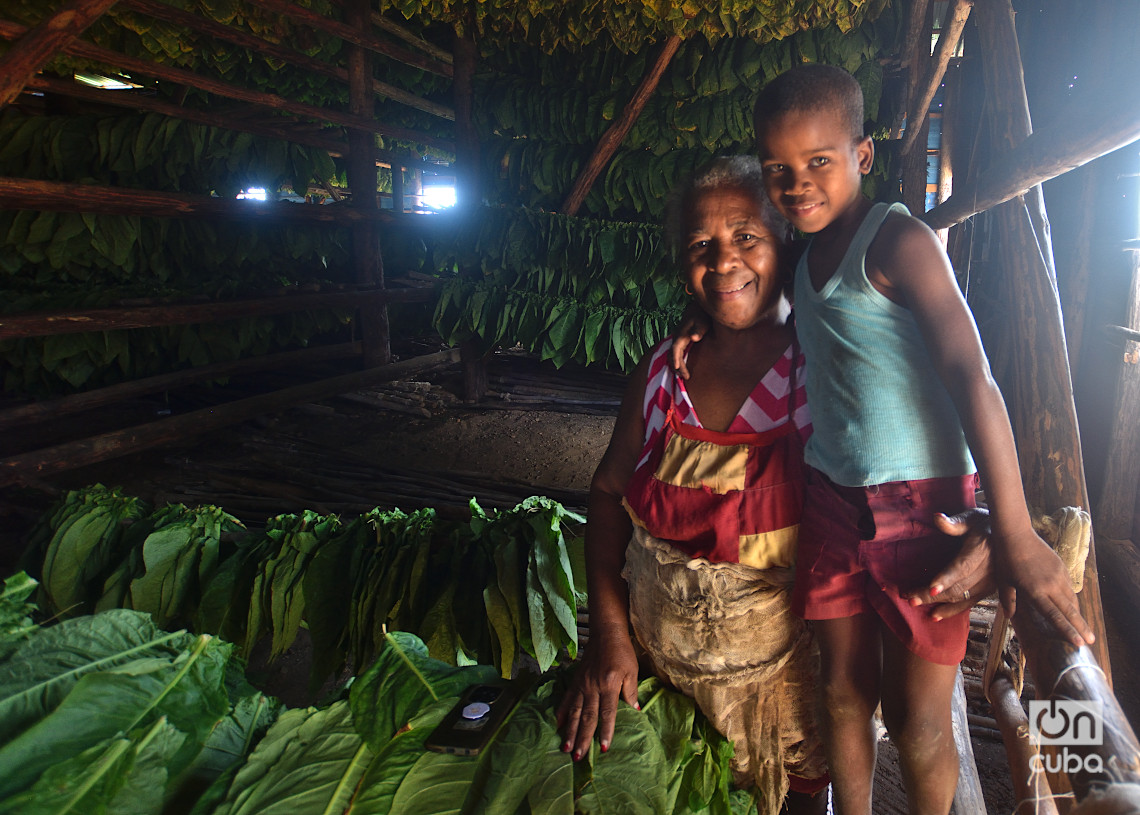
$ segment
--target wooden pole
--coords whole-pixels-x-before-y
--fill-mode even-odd
[[[350,129],[348,135],[350,151],[347,167],[348,186],[353,193],[351,203],[354,210],[372,216],[379,212],[377,190],[377,169],[373,154],[375,144],[372,132],[365,129]],[[372,223],[362,222],[352,225],[352,262],[357,289],[363,292],[384,289],[384,270],[378,235]],[[359,325],[360,337],[363,345],[362,364],[367,368],[388,363],[391,357],[388,314],[385,305],[361,305]],[[371,53],[359,44],[348,47],[347,63],[349,79],[350,110],[353,116],[368,120],[374,116],[375,105],[371,89],[373,74]],[[345,7],[346,19],[350,26],[368,29],[370,12],[369,0],[348,0]]]
[[[7,53],[0,57],[0,108],[5,107],[17,98],[27,83],[61,48],[77,39],[87,28],[115,4],[116,0],[74,0],[46,19],[33,29],[26,31]]]
[[[178,443],[206,432],[244,421],[294,405],[315,401],[381,383],[405,378],[458,361],[458,349],[449,350],[325,379],[174,416],[146,424],[0,460],[0,487],[164,445]]]
[[[1036,694],[1040,700],[1085,701],[1099,705],[1100,710],[1101,739],[1097,744],[1067,744],[1062,751],[1082,757],[1097,756],[1100,772],[1087,761],[1079,772],[1067,771],[1078,801],[1086,797],[1094,784],[1140,784],[1140,743],[1117,701],[1107,678],[1088,647],[1077,648],[1057,635],[1032,607],[1019,605],[1013,621],[1019,640],[1023,645],[1035,683]],[[1134,806],[1140,807],[1140,794],[1131,799]]]
[[[1013,682],[1005,674],[998,674],[991,683],[987,691],[1002,738],[1006,753],[1015,800],[1019,803],[1013,815],[1059,815],[1045,775],[1031,769],[1040,756],[1030,740],[1028,719]]]
[[[0,209],[14,209],[169,217],[229,219],[261,219],[273,221],[320,223],[372,223],[389,220],[394,216],[378,211],[356,210],[346,206],[329,206],[281,202],[241,201],[194,194],[158,192],[147,190],[0,177]]]
[[[622,113],[601,137],[592,155],[574,183],[560,209],[565,215],[576,215],[594,182],[611,159],[640,114],[659,83],[664,72],[681,45],[682,39],[674,34],[664,44],[656,59],[641,81],[633,96],[623,109]]]
[[[378,134],[425,144],[449,151],[455,148],[450,141],[406,128],[381,124],[374,119],[364,118],[286,99],[277,95],[243,88],[182,69],[168,67],[155,62],[132,57],[76,40],[63,48],[65,53],[112,65],[127,71],[200,89],[216,95],[293,114],[320,122],[328,122],[346,127],[362,129]],[[0,20],[0,36],[9,40],[21,37],[28,30],[22,25]]]
[[[361,303],[406,302],[429,302],[437,296],[433,288],[375,290],[368,292],[338,292],[204,303],[68,311],[40,312],[0,315],[0,340],[66,334],[210,322],[301,311],[357,308]]]
[[[351,342],[269,354],[226,362],[209,364],[121,383],[49,400],[34,402],[0,411],[0,430],[24,424],[55,419],[146,395],[174,389],[198,382],[249,373],[346,358],[360,355],[361,344]]]
[[[903,139],[902,154],[906,155],[914,148],[919,132],[917,126],[921,120],[927,118],[930,106],[945,75],[950,62],[957,50],[965,25],[973,8],[973,0],[955,0],[949,16],[949,21],[944,19],[933,60],[926,60],[928,67],[913,94],[907,108],[908,116],[907,132]]]
[[[984,813],[986,808],[984,797],[976,763],[971,744],[967,705],[962,673],[960,668],[954,686],[952,704],[952,727],[959,768],[958,775],[958,782],[953,801],[953,809],[955,813]]]
[[[1102,89],[1076,99],[1060,111],[1053,123],[1019,142],[1011,144],[991,161],[989,169],[979,174],[976,183],[958,187],[952,197],[924,217],[925,222],[935,229],[951,226],[979,212],[985,211],[1025,193],[1034,187],[1104,155],[1140,139],[1140,107],[1121,103],[1110,89]]]

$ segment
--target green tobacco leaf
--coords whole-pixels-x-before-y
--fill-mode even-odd
[[[573,575],[561,528],[561,522],[557,514],[548,511],[530,516],[530,525],[535,533],[533,548],[538,577],[555,618],[564,631],[571,660],[577,654],[577,613],[573,587]]]
[[[36,609],[35,605],[27,602],[28,597],[37,589],[38,583],[28,576],[26,572],[20,572],[5,579],[3,589],[0,593],[0,660],[2,660],[22,642],[39,629],[32,621],[30,614]]]
[[[92,617],[80,617],[43,630],[16,650],[0,672],[0,743],[11,741],[16,735],[55,709],[83,675],[97,671],[111,671],[121,666],[132,668],[138,660],[173,660],[196,639],[184,631],[170,633],[159,630],[147,616],[128,611],[114,610]]]
[[[0,803],[0,811],[30,815],[84,815],[97,812],[111,815],[160,815],[168,781],[168,767],[186,736],[162,717],[150,728],[136,730],[130,737],[116,736],[48,768],[31,788]]]
[[[604,753],[592,747],[589,754],[591,766],[584,768],[588,775],[578,798],[577,811],[583,815],[606,815],[619,812],[625,815],[664,813],[669,779],[665,771],[666,761],[661,741],[648,718],[627,705],[620,705],[616,717],[614,737],[608,752]]]
[[[469,685],[493,681],[498,673],[492,666],[455,667],[430,658],[423,642],[413,635],[403,632],[392,632],[387,635],[388,644],[371,667],[355,680],[350,690],[350,701],[358,730],[363,738],[375,749],[381,749],[399,729],[429,703],[444,697],[459,696]]]
[[[232,647],[207,635],[196,637],[190,649],[171,655],[141,655],[110,670],[85,672],[55,708],[0,748],[0,794],[8,794],[31,784],[45,769],[56,762],[71,757],[120,732],[130,732],[164,716],[188,738],[171,770],[178,771],[189,763],[229,707],[224,686],[225,665]],[[120,610],[119,615],[133,615],[138,626],[146,624],[145,615]],[[44,639],[38,636],[17,652],[15,658],[26,657],[25,650]],[[73,636],[83,630],[78,627],[70,629]],[[24,688],[24,695],[38,688]]]
[[[339,813],[347,811],[358,783],[373,759],[373,754],[353,728],[349,703],[340,701],[323,710],[310,708],[287,711],[278,719],[234,777],[224,802],[215,810],[215,815],[245,815],[249,813]]]
[[[538,575],[539,570],[535,560],[533,548],[530,554],[526,576],[527,584],[527,606],[530,624],[530,631],[533,642],[533,655],[538,662],[540,671],[544,672],[549,669],[555,660],[563,639],[563,631],[547,599]]]
[[[363,559],[375,549],[375,533],[364,514],[348,524],[336,536],[319,549],[310,562],[303,578],[303,588],[307,622],[313,645],[313,652],[310,688],[315,689],[329,676],[343,668],[347,652],[349,620],[354,593],[345,590],[345,576],[361,574]]]

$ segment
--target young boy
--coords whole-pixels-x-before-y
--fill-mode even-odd
[[[884,721],[899,751],[911,814],[949,812],[958,774],[951,725],[951,695],[968,634],[968,613],[940,621],[907,599],[951,559],[956,543],[934,529],[934,511],[955,512],[974,504],[975,462],[989,503],[1000,583],[1021,592],[1076,644],[1093,641],[1059,559],[1033,531],[1024,500],[1013,438],[1002,397],[991,376],[976,328],[942,247],[933,232],[899,205],[874,204],[861,194],[861,178],[872,169],[873,141],[863,135],[863,96],[855,79],[839,68],[807,64],[783,74],[763,89],[756,105],[757,140],[768,194],[779,211],[811,240],[795,271],[796,328],[807,360],[806,385],[815,428],[805,450],[809,476],[797,561],[793,608],[816,626],[822,661],[821,722],[830,766],[836,810],[843,815],[870,815],[875,748],[871,717],[881,702]]]

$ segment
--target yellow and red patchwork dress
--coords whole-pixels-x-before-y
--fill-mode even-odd
[[[757,385],[726,432],[703,429],[683,384],[668,365],[671,340],[664,340],[652,353],[643,408],[646,430],[644,451],[623,500],[635,526],[623,574],[629,585],[631,621],[638,640],[654,662],[658,674],[694,699],[714,725],[735,744],[734,772],[738,783],[759,787],[762,813],[777,813],[788,788],[814,793],[827,785],[826,765],[813,718],[818,657],[809,627],[789,609],[797,535],[803,495],[803,441],[812,429],[803,387],[803,358],[794,342]]]

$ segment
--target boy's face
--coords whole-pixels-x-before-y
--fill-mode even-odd
[[[829,110],[816,110],[783,114],[757,126],[758,143],[768,195],[777,208],[797,229],[809,234],[818,233],[846,214],[861,197],[861,178],[871,170],[874,154],[871,138],[853,140],[840,114]]]
[[[781,300],[782,278],[779,254],[781,242],[762,221],[762,192],[728,185],[701,192],[684,214],[685,247],[681,257],[693,295],[716,324],[737,330],[754,326],[765,316],[772,313]]]

